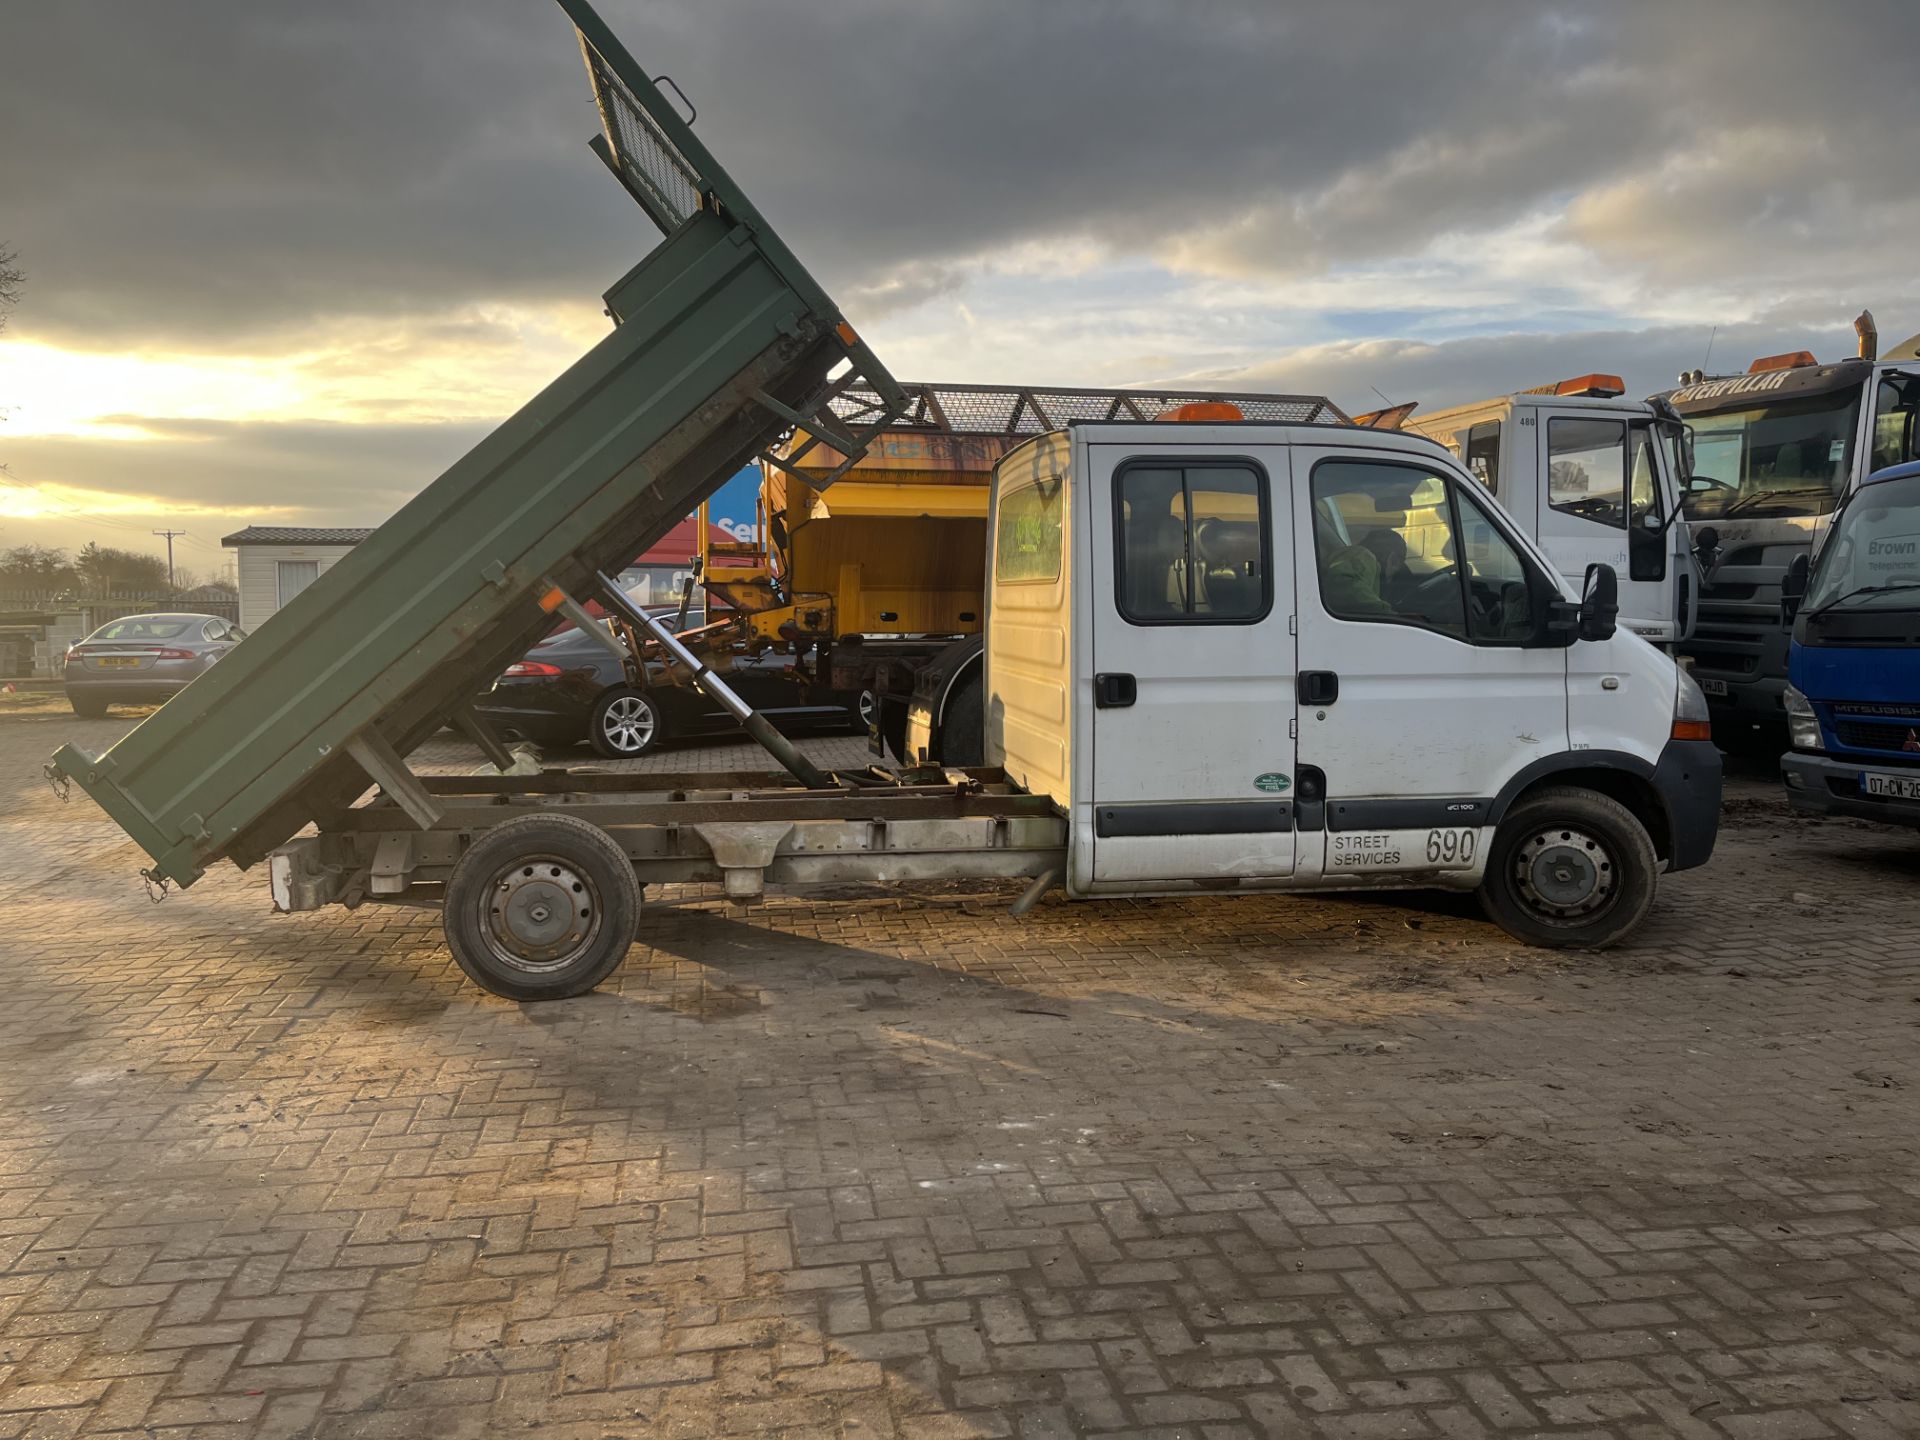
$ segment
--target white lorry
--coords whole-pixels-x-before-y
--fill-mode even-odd
[[[1403,419],[1402,428],[1438,441],[1452,453],[1541,546],[1561,574],[1578,583],[1589,564],[1607,562],[1620,576],[1621,623],[1660,646],[1674,647],[1691,633],[1702,581],[1683,516],[1682,422],[1664,403],[1626,399],[1619,376],[1592,374],[1526,391]]]

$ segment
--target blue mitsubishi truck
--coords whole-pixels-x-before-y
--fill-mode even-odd
[[[1785,705],[1793,749],[1781,760],[1788,798],[1796,809],[1920,827],[1920,461],[1879,470],[1865,479],[1842,506],[1814,563],[1797,557],[1783,584],[1783,609],[1793,625]]]

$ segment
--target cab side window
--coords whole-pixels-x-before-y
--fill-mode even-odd
[[[1626,426],[1625,421],[1558,417],[1548,421],[1549,474],[1547,495],[1552,508],[1603,524],[1624,528],[1628,520],[1624,488],[1626,476]]]
[[[1489,492],[1497,495],[1499,491],[1499,454],[1501,435],[1501,421],[1487,421],[1472,426],[1468,432],[1465,460],[1466,466]]]
[[[1329,615],[1347,621],[1407,624],[1473,643],[1516,644],[1532,635],[1531,593],[1525,561],[1494,525],[1482,504],[1442,475],[1417,465],[1382,461],[1324,460],[1314,467],[1311,485],[1315,516],[1315,552],[1321,600]]]
[[[1877,470],[1920,457],[1920,380],[1903,376],[1883,379],[1878,385],[1870,469]]]
[[[1643,526],[1648,516],[1660,517],[1662,510],[1654,452],[1654,441],[1650,427],[1636,424],[1632,429],[1632,465],[1629,489],[1629,519],[1634,526]]]
[[[1157,463],[1124,465],[1114,481],[1117,607],[1134,624],[1253,623],[1267,614],[1272,604],[1271,527],[1266,476],[1252,464]]]

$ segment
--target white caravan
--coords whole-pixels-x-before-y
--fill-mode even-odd
[[[1457,463],[1426,439],[1390,431],[1249,423],[1085,423],[1029,441],[999,464],[991,504],[983,691],[986,759],[1020,789],[1049,798],[1066,819],[1065,885],[1074,896],[1426,886],[1479,890],[1491,918],[1529,943],[1601,945],[1619,938],[1646,912],[1657,871],[1704,864],[1716,836],[1721,774],[1700,691],[1667,654],[1612,622],[1613,572],[1598,564],[1580,600],[1544,552]]]
[[[1436,440],[1451,452],[1543,548],[1561,574],[1578,584],[1590,563],[1608,563],[1618,574],[1622,624],[1659,645],[1675,646],[1691,633],[1703,582],[1683,519],[1682,422],[1664,403],[1623,399],[1624,384],[1617,376],[1596,374],[1403,420],[1401,428]]]

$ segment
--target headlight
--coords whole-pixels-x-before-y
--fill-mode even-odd
[[[1792,745],[1795,749],[1819,752],[1823,747],[1819,722],[1810,700],[1794,686],[1788,685],[1784,693],[1783,700]]]
[[[1704,692],[1686,668],[1682,667],[1678,669],[1678,686],[1676,694],[1671,738],[1683,740],[1712,740],[1710,714]]]

